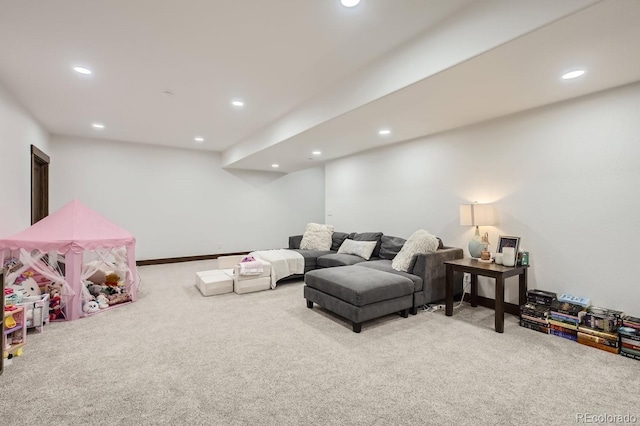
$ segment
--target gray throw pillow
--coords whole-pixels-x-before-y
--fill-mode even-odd
[[[399,253],[406,240],[402,238],[385,235],[383,235],[381,239],[381,245],[379,253],[379,257],[383,259],[393,260],[395,256]]]

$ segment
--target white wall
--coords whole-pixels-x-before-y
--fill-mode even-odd
[[[39,123],[25,111],[0,82],[0,172],[3,178],[2,193],[0,197],[0,238],[12,235],[31,226],[31,145],[34,145],[49,155],[49,135]]]
[[[531,252],[530,287],[590,297],[595,305],[621,309],[636,315],[640,314],[639,279],[634,275],[640,237],[640,105],[640,84],[637,83],[586,97],[334,161],[326,166],[326,221],[342,231],[380,231],[405,238],[420,227],[444,238],[445,244],[466,248],[473,234],[472,227],[459,226],[458,205],[475,201],[496,203],[499,219],[499,225],[480,229],[489,232],[493,250],[499,235],[521,236],[521,247]],[[517,303],[517,278],[508,280],[506,301]],[[479,292],[487,297],[493,297],[493,288],[489,281],[484,281]]]
[[[134,234],[137,240],[137,259],[150,259],[223,253],[287,247],[289,235],[302,234],[307,222],[322,222],[324,215],[324,168],[315,168],[287,175],[278,173],[228,170],[220,169],[220,155],[212,152],[168,148],[95,139],[80,139],[53,135],[51,142],[51,212],[75,198]]]

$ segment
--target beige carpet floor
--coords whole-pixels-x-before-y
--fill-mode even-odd
[[[63,425],[405,425],[409,424],[448,425],[574,425],[578,416],[631,415],[640,421],[640,362],[518,327],[516,318],[507,314],[504,335],[493,331],[493,311],[464,304],[449,318],[441,311],[402,318],[395,314],[364,324],[360,334],[353,333],[348,323],[320,308],[308,309],[302,296],[303,284],[300,280],[279,285],[276,289],[243,295],[229,294],[203,298],[194,285],[194,272],[215,268],[215,261],[139,267],[142,281],[138,302],[72,322],[48,324],[42,334],[30,333],[24,355],[10,361],[0,379],[0,425],[58,424]]]

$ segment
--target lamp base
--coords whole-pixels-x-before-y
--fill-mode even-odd
[[[483,249],[485,244],[480,240],[478,240],[474,239],[469,242],[468,249],[471,256],[471,257],[475,258],[479,258],[481,257],[481,253]]]

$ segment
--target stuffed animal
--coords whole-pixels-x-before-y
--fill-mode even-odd
[[[95,284],[93,282],[89,281],[85,281],[85,284],[89,292],[93,297],[97,297],[101,292],[103,288],[103,285]]]
[[[41,296],[42,292],[38,284],[33,278],[29,277],[22,281],[18,284],[14,284],[10,287],[13,288],[16,293],[21,293],[23,300],[31,300],[30,297],[36,297]]]
[[[50,295],[52,300],[55,295],[62,295],[63,286],[63,282],[53,282],[46,285],[46,290]]]
[[[34,276],[34,272],[30,270],[26,271],[25,270],[22,274],[17,277],[16,278],[14,284],[19,284],[30,278]]]
[[[107,297],[103,294],[99,294],[96,299],[100,309],[104,309],[108,307],[109,307],[109,301]]]
[[[46,288],[50,295],[49,310],[49,314],[50,320],[62,319],[64,316],[62,309],[64,307],[62,302],[63,282],[54,282],[48,284]]]
[[[109,300],[109,304],[112,305],[123,303],[130,301],[131,299],[129,295],[125,293],[120,293],[122,294],[115,294],[107,296]]]
[[[110,287],[117,287],[120,280],[120,278],[117,274],[113,273],[111,273],[106,276],[106,280],[105,285],[109,286]]]
[[[61,302],[61,298],[59,294],[57,294],[51,298],[50,303],[49,316],[50,320],[54,320],[63,318],[64,316],[62,310]]]
[[[98,312],[100,308],[98,302],[94,300],[89,300],[84,303],[83,308],[82,307],[83,311],[84,312],[88,314]]]

